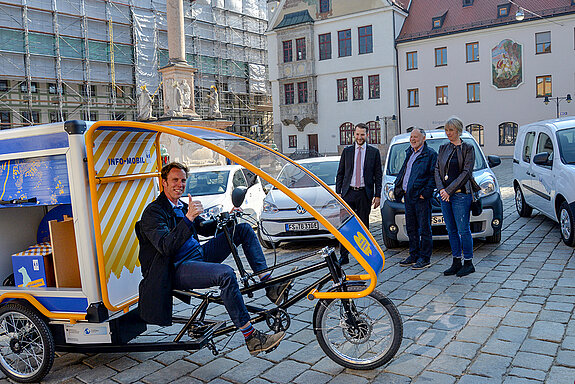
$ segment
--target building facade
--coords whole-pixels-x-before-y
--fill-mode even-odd
[[[326,154],[336,154],[353,142],[353,132],[355,124],[363,122],[370,126],[369,142],[385,150],[385,144],[397,131],[397,70],[394,40],[400,30],[406,14],[402,3],[397,1],[367,1],[323,0],[317,1],[295,0],[282,0],[277,4],[267,32],[269,49],[268,54],[274,116],[274,130],[275,142],[284,153],[307,152]]]
[[[136,101],[142,85],[154,96],[154,116],[162,115],[163,105],[158,69],[168,63],[166,0],[9,0],[2,4],[0,15],[0,114],[1,129],[73,119],[101,120],[106,119],[131,120],[136,118]],[[191,2],[184,1],[187,62],[198,69],[195,82],[196,111],[204,118],[208,113],[207,96],[212,85],[216,85],[219,91],[220,107],[224,119],[235,121],[232,131],[263,141],[271,141],[272,114],[270,91],[267,72],[267,53],[265,33],[268,19],[266,0],[203,0]]]
[[[412,0],[408,15],[397,41],[400,73],[399,78],[399,101],[401,112],[401,127],[404,131],[410,127],[417,126],[427,129],[442,128],[445,120],[453,115],[460,117],[466,127],[484,148],[486,154],[512,156],[518,126],[535,121],[575,114],[575,103],[568,103],[566,98],[575,96],[575,4],[572,0],[522,1],[520,10],[513,2],[489,0],[428,1]],[[543,103],[547,96],[548,104]]]

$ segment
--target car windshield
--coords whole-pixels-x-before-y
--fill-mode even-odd
[[[557,132],[557,137],[559,144],[561,161],[566,164],[575,164],[575,127],[558,131]]]
[[[289,188],[297,188],[314,187],[319,186],[300,169],[290,164],[287,164],[278,177],[278,180]],[[302,164],[299,164],[314,174],[328,185],[335,185],[336,174],[339,163],[338,161],[329,161],[325,162],[300,163]]]
[[[184,194],[185,195],[189,194],[193,196],[199,196],[221,194],[225,193],[227,186],[230,171],[193,171],[188,173],[188,178],[186,184],[186,190]]]
[[[410,146],[409,142],[394,144],[390,149],[390,154],[388,160],[387,169],[386,173],[392,176],[396,176],[399,172],[403,164],[406,155],[405,151]],[[462,140],[473,146],[475,150],[475,158],[474,171],[486,168],[487,167],[483,156],[481,150],[473,139],[469,138],[465,138]],[[425,141],[428,145],[428,146],[438,152],[441,145],[448,142],[448,138],[435,139],[429,138]]]

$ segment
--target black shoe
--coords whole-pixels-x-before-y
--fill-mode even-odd
[[[416,260],[412,259],[411,256],[408,257],[400,261],[399,265],[403,267],[411,266],[415,264],[416,262]]]
[[[340,265],[344,265],[349,263],[349,257],[346,255],[342,255],[339,259],[339,261],[338,259]]]
[[[286,295],[290,288],[294,280],[292,279],[285,282],[272,285],[265,288],[266,292],[266,295],[270,301],[276,305],[278,305]]]
[[[411,269],[415,270],[419,270],[427,268],[431,265],[429,261],[425,261],[420,259],[421,260],[417,261],[414,265],[412,265]]]
[[[465,260],[463,265],[456,274],[458,277],[462,277],[470,274],[476,271],[472,263],[472,260]]]
[[[278,345],[285,335],[285,332],[282,331],[271,335],[268,335],[257,330],[254,330],[252,334],[245,340],[248,350],[252,356],[255,356],[261,352],[267,352],[273,349]]]
[[[444,271],[444,275],[447,276],[455,275],[462,267],[462,265],[461,258],[453,258],[453,260],[452,264],[450,268]]]

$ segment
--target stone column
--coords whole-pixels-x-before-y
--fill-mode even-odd
[[[167,0],[167,13],[168,35],[169,61],[171,63],[186,63],[185,43],[184,24],[183,0]]]

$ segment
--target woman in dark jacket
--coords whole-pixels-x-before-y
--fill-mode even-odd
[[[450,275],[465,276],[475,271],[472,261],[473,255],[473,241],[470,228],[470,208],[472,201],[472,188],[470,180],[473,176],[473,171],[475,160],[475,155],[473,146],[462,141],[463,123],[458,117],[450,117],[443,126],[450,143],[443,144],[439,149],[435,172],[435,182],[441,198],[441,207],[452,251],[453,262],[450,268],[444,271],[444,275]],[[462,265],[462,253],[464,260]]]

